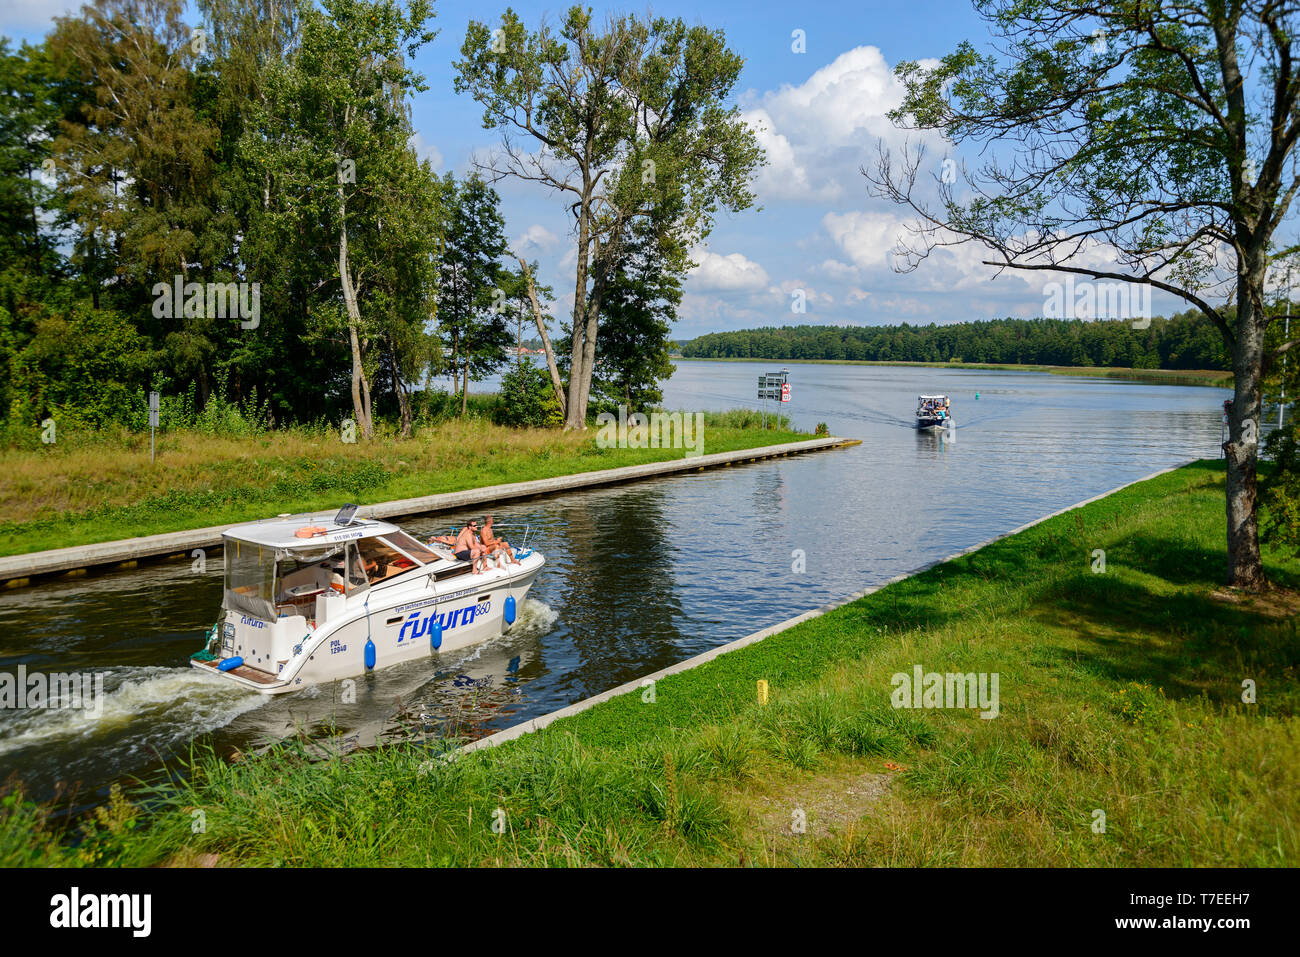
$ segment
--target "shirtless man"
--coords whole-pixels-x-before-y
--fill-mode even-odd
[[[492,530],[493,522],[493,516],[489,513],[485,518],[482,534],[482,541],[488,557],[498,553],[503,553],[508,564],[519,564],[509,543],[504,540],[495,537]]]
[[[478,530],[477,521],[471,520],[457,537],[454,546],[454,557],[459,561],[473,561],[472,574],[479,574],[479,565],[481,560],[483,566],[483,571],[486,571],[486,558],[487,552],[479,542],[477,535]]]

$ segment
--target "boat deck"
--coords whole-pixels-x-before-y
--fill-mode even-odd
[[[225,673],[237,676],[261,684],[272,684],[278,681],[277,677],[247,665],[242,665]],[[215,672],[219,673],[217,660],[198,662],[198,664],[209,667]]]

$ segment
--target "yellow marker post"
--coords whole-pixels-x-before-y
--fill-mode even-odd
[[[765,706],[768,702],[768,698],[769,688],[767,680],[760,678],[757,682],[757,692],[758,702]]]

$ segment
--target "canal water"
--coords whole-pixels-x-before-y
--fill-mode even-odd
[[[861,446],[505,505],[493,510],[507,538],[536,545],[548,559],[512,633],[465,652],[414,662],[357,679],[355,702],[342,702],[336,685],[270,698],[244,692],[186,666],[218,612],[221,596],[221,560],[199,573],[182,560],[0,593],[0,671],[91,672],[105,681],[99,710],[0,710],[0,781],[16,775],[33,798],[72,793],[71,807],[97,803],[111,782],[152,778],[197,744],[228,754],[294,735],[341,751],[393,740],[456,734],[478,736],[551,711],[857,591],[1166,466],[1218,454],[1223,390],[1026,373],[789,363],[792,400],[783,410],[802,428],[826,422],[833,434],[862,440]],[[682,361],[665,388],[665,406],[690,411],[755,406],[756,377],[781,365]],[[917,433],[911,423],[917,395],[948,393],[956,428],[951,434]],[[423,535],[462,524],[468,513],[411,519],[404,527]]]

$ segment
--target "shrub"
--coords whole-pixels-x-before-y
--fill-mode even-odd
[[[493,418],[498,424],[517,427],[555,427],[562,424],[563,419],[558,402],[554,394],[548,371],[527,362],[521,362],[502,377],[501,386]]]

